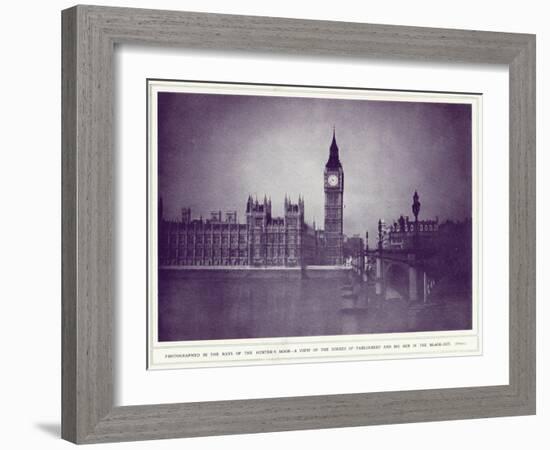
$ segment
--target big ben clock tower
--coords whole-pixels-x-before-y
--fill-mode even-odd
[[[339,157],[339,150],[336,141],[334,129],[332,142],[330,148],[329,158],[325,166],[324,175],[325,209],[325,220],[324,224],[326,244],[326,263],[330,265],[343,265],[343,203],[344,181],[344,172]]]

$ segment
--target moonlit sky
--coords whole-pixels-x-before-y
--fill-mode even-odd
[[[417,188],[421,204],[420,219],[434,218],[460,220],[471,216],[471,105],[449,104],[231,95],[175,93],[158,93],[158,191],[163,200],[165,218],[179,218],[181,207],[191,207],[193,217],[209,217],[211,210],[237,210],[239,222],[244,222],[246,201],[249,193],[263,201],[264,194],[271,196],[273,216],[282,216],[285,192],[296,202],[300,193],[305,199],[305,220],[311,224],[315,218],[318,229],[323,227],[324,213],[323,170],[327,161],[334,125],[345,177],[344,204],[344,233],[375,236],[379,217],[391,223],[402,214],[411,216],[412,193]]]

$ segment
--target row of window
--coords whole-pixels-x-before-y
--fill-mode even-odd
[[[218,224],[194,223],[189,224],[183,223],[171,223],[169,222],[165,225],[171,228],[176,227],[183,230],[188,230],[189,232],[193,232],[196,230],[200,230],[203,232],[221,231],[225,232],[229,231],[231,232],[246,231],[246,224],[232,224],[228,223]]]
[[[267,226],[267,230],[272,229],[276,232],[284,230],[287,228],[297,228],[298,224],[298,223],[297,219],[287,219],[285,224],[268,224]],[[257,218],[254,223],[255,227],[262,227],[263,229],[264,222],[262,218]]]
[[[176,249],[171,249],[170,254],[171,258],[176,258],[179,256],[194,257],[205,257],[220,256],[243,257],[247,257],[247,251],[242,249],[239,250],[235,249],[225,249],[210,249],[206,251],[193,251],[193,249],[187,249],[187,251],[176,251]]]
[[[211,258],[203,259],[191,259],[173,258],[162,261],[161,264],[166,265],[182,265],[205,266],[221,266],[237,266],[241,265],[244,266],[248,264],[248,258],[218,259],[209,259]]]
[[[291,244],[295,244],[298,240],[296,235],[290,235],[286,236],[282,234],[271,234],[265,235],[261,234],[253,235],[253,241],[257,246],[263,242],[267,242],[269,244],[284,244],[285,242]]]
[[[225,245],[229,243],[234,244],[239,243],[244,245],[247,241],[247,235],[241,235],[221,236],[217,235],[199,235],[195,236],[191,235],[188,236],[184,234],[175,235],[171,234],[168,238],[172,241],[177,241],[181,244],[189,244],[189,245],[206,243],[207,244],[220,244]],[[267,241],[272,243],[288,241],[289,242],[295,242],[298,236],[296,234],[270,233],[253,235],[255,242],[260,243],[262,236],[266,236]]]
[[[171,235],[170,239],[174,241],[177,239],[179,243],[193,245],[193,243],[200,244],[204,243],[209,244],[220,244],[225,245],[229,243],[234,244],[239,243],[246,244],[247,240],[245,235],[233,235],[229,237],[216,235],[212,236],[201,236],[203,235],[195,236],[191,236],[179,235],[179,237],[176,235]]]
[[[419,231],[436,231],[438,230],[438,226],[434,224],[419,224]],[[414,230],[414,224],[410,224],[412,225],[404,225],[404,232],[413,232]],[[396,230],[395,229],[394,233],[399,233],[402,231]]]
[[[184,259],[173,258],[160,262],[164,265],[180,265],[203,266],[248,266],[248,260],[242,258],[220,259]],[[297,264],[295,260],[282,258],[268,258],[267,260],[262,260],[260,264],[265,264],[269,266],[293,265]]]

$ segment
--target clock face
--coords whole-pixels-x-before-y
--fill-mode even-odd
[[[333,174],[332,174],[328,176],[327,181],[329,186],[333,187],[338,185],[338,176]]]

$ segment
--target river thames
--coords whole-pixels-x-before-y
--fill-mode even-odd
[[[432,300],[429,304],[411,303],[397,295],[391,299],[383,299],[375,293],[375,287],[362,281],[350,271],[341,271],[335,275],[327,273],[308,278],[301,276],[300,271],[280,271],[264,272],[196,270],[159,270],[158,318],[159,341],[177,341],[338,335],[425,331],[460,330],[471,329],[471,300],[462,298],[443,301]]]

